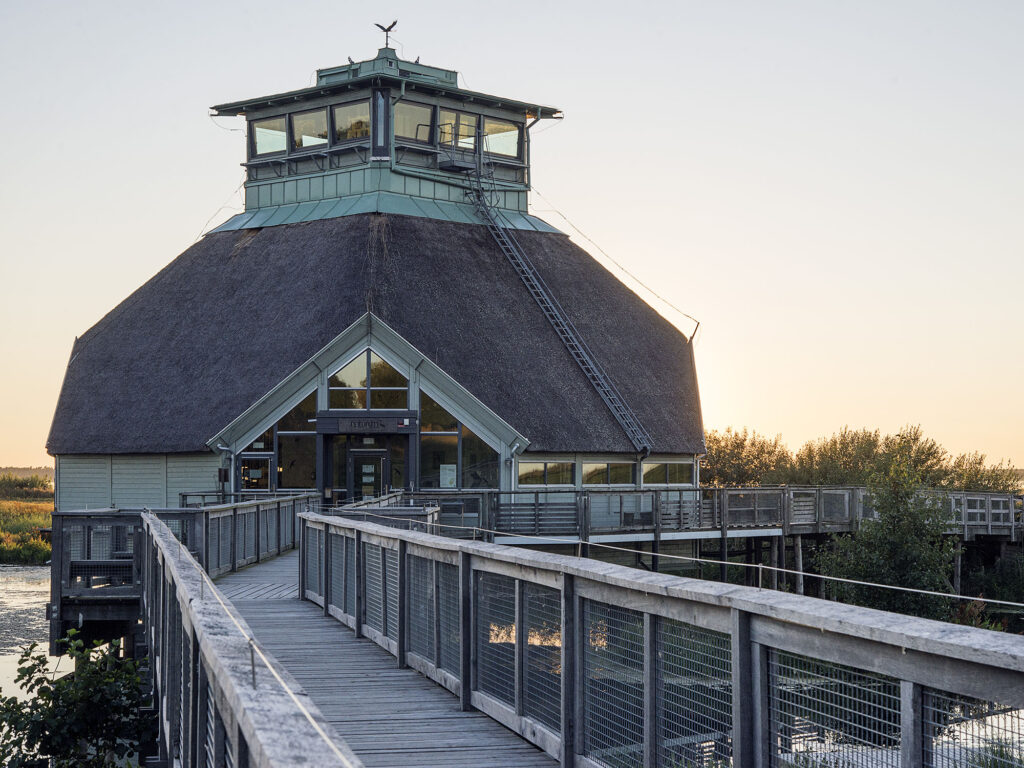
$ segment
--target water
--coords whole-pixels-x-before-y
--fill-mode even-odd
[[[37,641],[44,653],[47,649],[48,637],[48,626],[45,614],[45,606],[49,598],[50,570],[48,566],[0,566],[0,687],[4,695],[21,695],[14,683],[21,647]]]

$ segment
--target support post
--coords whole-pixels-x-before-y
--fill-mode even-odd
[[[749,696],[752,714],[753,729],[752,760],[749,764],[757,768],[768,768],[771,764],[772,739],[769,706],[769,687],[768,650],[766,646],[751,642],[750,647],[751,668]]]
[[[779,566],[779,553],[778,542],[770,539],[770,557],[769,561],[772,568],[770,575],[770,585],[773,590],[779,589],[779,575],[778,570],[773,570]]]
[[[397,588],[398,600],[397,643],[398,668],[407,668],[407,648],[409,605],[408,594],[407,542],[399,538],[398,547],[398,583]]]
[[[568,574],[563,574],[561,597],[561,661],[562,679],[560,709],[560,728],[561,736],[560,765],[564,768],[571,768],[575,765],[576,716],[575,708],[578,697],[576,688],[577,666],[577,622],[574,577]]]
[[[901,768],[919,768],[923,765],[922,732],[922,704],[921,685],[908,681],[901,681],[900,685],[901,699],[901,734],[900,747],[901,757],[900,762]]]
[[[794,550],[795,570],[797,571],[796,580],[796,593],[804,596],[803,552],[802,547],[802,536],[798,534],[794,536]]]
[[[728,489],[722,489],[718,492],[721,494],[721,501],[720,508],[721,512],[720,545],[720,581],[727,582],[728,578]]]
[[[334,565],[331,557],[330,534],[329,528],[325,525],[322,532],[323,546],[323,550],[321,559],[322,581],[322,585],[321,594],[323,598],[323,614],[329,617],[329,606],[332,598],[331,591],[332,573]]]
[[[644,724],[643,747],[643,768],[656,768],[657,764],[658,725],[657,710],[658,689],[657,682],[657,618],[649,613],[644,613],[643,618],[643,704]]]
[[[962,554],[963,550],[961,542],[958,540],[956,544],[954,570],[954,592],[958,595],[962,594],[961,585],[962,587]]]
[[[473,585],[471,563],[471,555],[466,552],[460,552],[459,573],[460,663],[460,703],[462,711],[472,711],[471,701],[474,642],[473,643],[472,600],[472,591]]]
[[[355,553],[356,557],[355,564],[355,604],[353,609],[354,623],[354,636],[357,638],[362,637],[363,610],[364,600],[364,571],[362,537],[362,533],[358,528],[355,532]]]
[[[754,765],[754,748],[756,732],[754,714],[753,689],[753,662],[750,632],[750,615],[733,607],[731,614],[732,699],[732,713],[733,727],[732,742],[734,763],[739,766]]]
[[[306,588],[306,569],[305,564],[309,557],[307,529],[304,520],[299,529],[299,549],[300,553],[299,560],[299,576],[298,580],[299,586],[299,600],[305,600]]]

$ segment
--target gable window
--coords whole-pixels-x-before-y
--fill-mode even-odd
[[[692,485],[694,476],[693,462],[643,462],[643,485]]]
[[[252,147],[254,155],[265,155],[285,151],[287,147],[286,128],[286,121],[285,116],[265,119],[255,120],[250,123],[252,130]]]
[[[433,107],[401,101],[394,106],[394,134],[396,138],[425,143],[432,143],[432,131]]]
[[[463,150],[472,151],[476,148],[476,136],[478,119],[476,115],[450,110],[441,109],[439,117],[439,140],[440,144]]]
[[[281,489],[308,490],[316,487],[316,433],[315,429],[316,413],[316,393],[312,392],[266,431],[251,442],[239,455],[240,481],[240,491],[269,491]]]
[[[408,379],[374,352],[365,350],[329,378],[329,409],[394,409],[403,410],[408,408]]]
[[[485,117],[483,125],[484,150],[489,153],[502,155],[515,158],[520,157],[520,140],[521,130],[518,124],[508,121]]]
[[[304,149],[328,144],[327,109],[320,109],[296,113],[290,116],[291,123],[292,149]]]
[[[575,481],[575,462],[528,462],[520,461],[518,465],[518,486],[545,485],[573,485]]]
[[[631,485],[635,483],[634,474],[634,464],[626,462],[618,462],[614,463],[583,463],[582,468],[582,485]]]
[[[370,134],[370,112],[369,101],[365,100],[341,105],[333,107],[334,141],[339,142],[362,138],[368,138]]]
[[[420,391],[420,488],[498,488],[499,456],[495,450],[428,395]]]

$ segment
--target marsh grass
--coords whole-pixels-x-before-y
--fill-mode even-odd
[[[37,565],[44,564],[50,559],[51,545],[40,535],[40,529],[51,527],[52,493],[48,501],[33,501],[0,499],[0,564],[8,564]]]

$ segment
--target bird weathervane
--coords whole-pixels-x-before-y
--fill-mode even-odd
[[[397,24],[397,20],[394,20],[389,26],[385,27],[384,25],[377,23],[375,24],[379,29],[385,33],[385,47],[389,47],[389,38],[390,32],[394,29]]]

